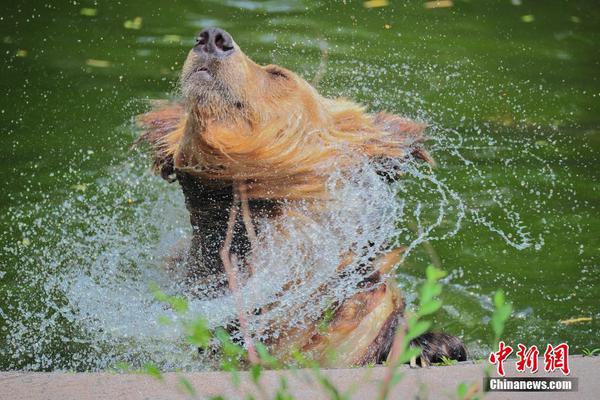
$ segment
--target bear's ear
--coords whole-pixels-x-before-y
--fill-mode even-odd
[[[166,180],[170,182],[174,181],[173,156],[173,149],[176,145],[174,135],[179,129],[185,118],[185,109],[181,103],[172,101],[157,101],[152,103],[152,110],[137,117],[137,125],[143,129],[142,133],[134,143],[132,147],[136,147],[143,143],[149,144],[153,153],[154,163],[154,171],[159,174]]]
[[[376,140],[380,146],[380,152],[379,157],[395,158],[399,155],[411,155],[434,166],[435,162],[434,160],[424,147],[424,142],[430,139],[423,133],[427,126],[426,124],[414,121],[406,118],[383,112],[374,115],[373,124],[378,129],[388,134]]]

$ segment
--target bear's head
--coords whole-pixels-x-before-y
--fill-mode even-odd
[[[277,65],[260,66],[244,54],[230,34],[219,28],[206,28],[197,35],[195,46],[190,50],[181,72],[180,85],[183,100],[155,110],[142,117],[142,124],[150,128],[145,138],[157,148],[157,168],[167,164],[167,171],[176,170],[204,179],[229,184],[233,182],[247,182],[249,198],[274,199],[303,199],[327,196],[326,182],[334,170],[348,170],[368,160],[400,159],[412,153],[421,158],[430,159],[418,144],[425,138],[421,135],[424,125],[386,113],[370,114],[360,105],[342,98],[330,99],[322,96],[305,80],[293,72]]]
[[[183,67],[180,81],[182,94],[190,107],[197,108],[203,117],[220,121],[235,121],[244,120],[253,125],[271,124],[274,120],[287,119],[292,115],[316,126],[326,124],[328,119],[323,106],[323,99],[311,85],[292,71],[276,65],[259,65],[246,56],[229,33],[219,28],[210,28],[203,29],[197,36],[195,45],[189,52]]]

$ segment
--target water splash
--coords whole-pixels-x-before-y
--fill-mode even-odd
[[[5,368],[40,370],[68,369],[99,370],[113,366],[119,360],[139,366],[152,361],[164,369],[201,369],[209,366],[206,359],[184,341],[184,335],[177,324],[166,325],[158,322],[162,314],[176,320],[178,316],[154,299],[148,287],[153,282],[169,293],[188,294],[182,280],[166,266],[165,255],[173,254],[189,240],[190,231],[182,196],[175,185],[169,187],[157,178],[149,176],[143,166],[150,162],[140,155],[105,172],[79,194],[59,192],[31,208],[14,206],[6,217],[13,227],[2,235],[4,259],[15,265],[2,265],[2,271],[11,272],[20,286],[7,291],[9,308],[0,311],[5,337],[1,352]],[[530,139],[501,135],[502,128],[492,125],[470,125],[462,118],[455,129],[445,128],[443,122],[452,110],[422,114],[421,110],[435,108],[414,92],[387,88],[382,92],[361,83],[373,78],[384,79],[395,74],[414,75],[412,67],[392,64],[384,70],[362,65],[364,74],[346,94],[366,99],[376,109],[402,110],[430,123],[430,148],[441,167],[436,169],[411,161],[398,165],[406,176],[393,186],[383,183],[372,166],[366,163],[355,171],[341,171],[330,179],[333,206],[325,213],[313,211],[309,205],[297,205],[297,216],[283,219],[290,236],[284,240],[268,221],[261,221],[263,249],[251,261],[256,272],[243,287],[244,308],[249,311],[275,302],[279,305],[251,319],[251,330],[258,336],[277,333],[276,325],[282,321],[298,326],[318,317],[329,304],[355,293],[359,274],[349,274],[323,295],[316,296],[321,286],[330,283],[344,254],[351,250],[358,255],[348,270],[356,269],[386,247],[400,245],[407,247],[406,257],[424,242],[443,241],[456,235],[466,223],[481,226],[515,249],[542,248],[546,230],[534,231],[521,215],[545,217],[547,201],[560,192],[549,159],[562,158],[550,147]],[[221,326],[236,316],[233,301],[228,297],[217,299],[190,297],[191,313],[205,316],[212,326]],[[528,209],[516,209],[513,191],[505,190],[504,176],[519,180],[525,193],[535,198]],[[361,70],[354,64],[335,66],[340,72]],[[527,177],[515,177],[515,164],[527,170]],[[292,279],[295,283],[283,298],[278,296]],[[543,131],[545,143],[554,139]],[[66,196],[61,204],[55,199]]]

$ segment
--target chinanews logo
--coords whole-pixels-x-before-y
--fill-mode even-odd
[[[578,379],[573,377],[568,377],[571,373],[569,365],[569,346],[565,343],[561,343],[555,346],[547,344],[543,356],[543,370],[548,373],[558,371],[562,372],[563,377],[525,377],[521,376],[505,377],[505,363],[514,362],[517,373],[528,373],[534,375],[541,369],[540,360],[540,352],[537,346],[528,347],[522,344],[517,344],[516,360],[508,358],[515,351],[511,346],[506,345],[504,341],[500,341],[496,352],[491,352],[488,359],[491,364],[495,366],[498,377],[484,377],[484,387],[486,391],[577,391]]]

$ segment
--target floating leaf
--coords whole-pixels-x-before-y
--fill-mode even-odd
[[[577,317],[579,318],[575,318],[564,320],[563,320],[558,321],[562,324],[567,325],[584,322],[591,322],[593,318],[589,317]]]
[[[181,43],[182,39],[181,36],[173,34],[166,34],[168,35],[164,35],[162,39],[164,43]]]
[[[521,16],[521,20],[526,23],[530,23],[534,21],[535,20],[535,16],[530,14],[529,15],[525,15]]]
[[[18,57],[22,58],[26,57],[28,53],[27,50],[22,49],[18,49],[16,53],[16,57]]]
[[[363,4],[365,8],[373,8],[384,7],[389,5],[389,1],[387,0],[367,0],[369,1],[365,1]]]
[[[424,3],[424,7],[428,9],[447,8],[451,7],[454,5],[452,0],[438,0],[436,1],[429,1]]]
[[[107,68],[111,66],[111,65],[110,61],[105,60],[93,59],[87,59],[86,61],[86,65],[93,67],[102,68]]]
[[[97,9],[93,8],[83,8],[80,10],[80,14],[84,16],[92,17],[97,15]]]
[[[84,192],[87,190],[88,184],[83,184],[79,183],[81,184],[75,184],[71,186],[72,189],[77,191]]]
[[[124,23],[124,27],[127,29],[132,29],[137,30],[141,29],[142,25],[142,17],[137,16],[132,20],[126,20]]]
[[[389,24],[385,24],[384,27],[386,29],[391,29],[391,25]]]
[[[571,15],[570,20],[575,23],[580,23],[581,21],[582,20],[578,17],[576,16],[572,16]]]

